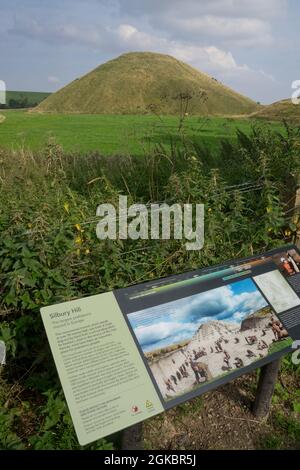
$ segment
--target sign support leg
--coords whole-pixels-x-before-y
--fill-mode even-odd
[[[122,450],[142,450],[143,447],[142,442],[142,423],[139,423],[125,429],[122,433]]]
[[[264,366],[260,370],[260,374],[257,389],[256,396],[253,408],[253,412],[256,417],[260,418],[264,418],[268,415],[273,394],[278,375],[280,364],[280,359],[277,359],[268,364]]]

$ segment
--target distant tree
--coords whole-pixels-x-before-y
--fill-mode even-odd
[[[19,103],[20,107],[22,108],[26,108],[30,106],[30,104],[27,97],[22,95],[20,98]]]
[[[17,102],[16,100],[11,98],[9,101],[8,106],[9,104],[9,108],[16,108],[17,106]]]
[[[31,106],[31,105],[29,102],[27,97],[23,95],[16,99],[12,98],[9,100],[8,107],[14,109],[23,108],[27,108]]]

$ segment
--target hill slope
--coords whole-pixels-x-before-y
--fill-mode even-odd
[[[178,114],[181,101],[177,98],[178,94],[189,92],[193,97],[189,104],[189,112],[196,114],[208,114],[215,115],[222,114],[231,115],[252,113],[260,108],[256,103],[226,87],[213,78],[170,56],[147,52],[125,54],[100,66],[81,78],[74,81],[49,97],[37,107],[35,111],[44,112],[102,114],[143,114],[149,112],[149,106],[154,106],[159,113],[166,114]],[[207,95],[207,100],[204,104],[199,96],[204,90]]]
[[[265,106],[257,112],[253,113],[250,117],[261,119],[266,119],[270,121],[281,121],[284,119],[289,122],[296,123],[300,124],[300,105],[296,105],[292,103],[290,99],[288,99],[279,101],[267,106]]]

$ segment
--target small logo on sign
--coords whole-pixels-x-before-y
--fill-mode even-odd
[[[132,406],[131,410],[133,413],[137,413],[139,410],[138,406],[134,405],[135,406]]]
[[[149,400],[147,400],[145,405],[147,409],[153,408],[153,403]]]

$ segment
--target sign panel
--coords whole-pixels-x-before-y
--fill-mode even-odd
[[[289,246],[257,256],[240,260],[234,260],[222,265],[173,276],[41,309],[42,316],[54,358],[80,444],[83,445],[144,420],[187,400],[225,383],[290,351],[293,340],[300,339],[300,256],[295,246]]]

